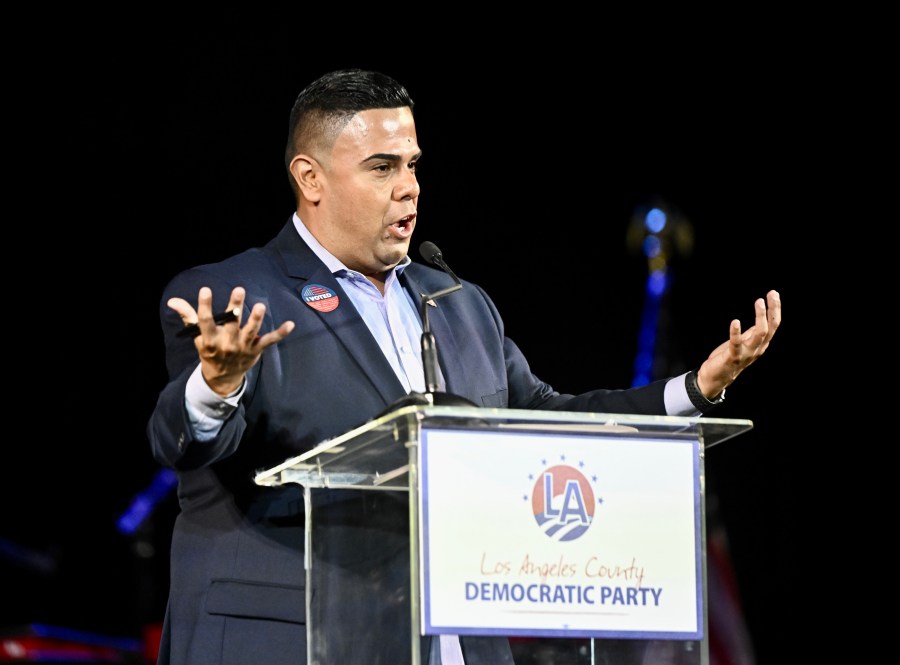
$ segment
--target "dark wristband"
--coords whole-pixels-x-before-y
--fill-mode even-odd
[[[701,413],[705,413],[712,409],[724,401],[725,391],[723,390],[719,396],[714,400],[709,400],[702,392],[699,387],[697,378],[698,370],[693,370],[685,376],[685,384],[687,392],[691,402]]]

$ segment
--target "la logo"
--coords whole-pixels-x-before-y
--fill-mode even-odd
[[[564,489],[559,507],[554,507],[553,476],[545,472],[543,476],[543,489],[544,515],[555,520],[559,525],[568,524],[571,520],[587,525],[589,521],[585,502],[580,485],[575,479],[568,479],[565,483]]]

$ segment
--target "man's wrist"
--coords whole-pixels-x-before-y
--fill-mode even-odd
[[[698,370],[691,370],[685,377],[685,385],[689,399],[694,406],[702,413],[706,413],[724,401],[725,390],[712,400],[706,397],[700,389],[698,382]]]

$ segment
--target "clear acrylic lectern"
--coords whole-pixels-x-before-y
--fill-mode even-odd
[[[313,494],[321,488],[408,492],[412,665],[422,663],[420,636],[447,634],[590,638],[592,662],[638,665],[643,662],[701,665],[709,664],[706,598],[706,550],[704,450],[752,428],[751,420],[667,417],[426,405],[402,407],[256,475],[255,482],[266,487],[294,483],[305,488],[307,553],[312,553]],[[309,665],[317,663],[316,642],[327,627],[315,625],[311,593],[312,558],[307,554],[307,648]]]

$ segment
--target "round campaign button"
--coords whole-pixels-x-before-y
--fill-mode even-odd
[[[309,284],[304,286],[301,292],[301,297],[306,304],[320,312],[329,312],[335,309],[339,304],[339,297],[334,291],[324,286],[317,284]]]

